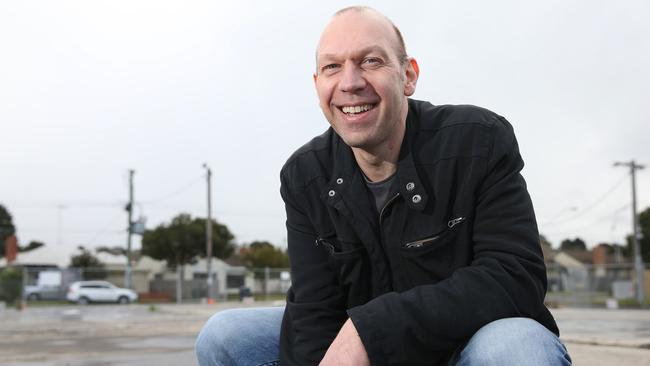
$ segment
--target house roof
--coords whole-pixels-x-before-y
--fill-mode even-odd
[[[563,250],[560,252],[562,252],[570,256],[580,262],[584,264],[593,264],[593,255],[591,251],[581,250]]]
[[[12,264],[17,265],[52,265],[62,267],[67,266],[70,262],[71,253],[66,249],[61,246],[52,245],[54,246],[43,245],[43,246],[27,252],[19,252],[16,259]],[[0,267],[6,266],[7,262],[5,258],[1,258],[0,261]]]

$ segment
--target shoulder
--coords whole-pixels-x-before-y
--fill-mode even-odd
[[[493,149],[495,144],[502,145],[510,145],[514,140],[514,133],[511,125],[504,117],[485,108],[472,105],[434,105],[428,102],[413,100],[409,100],[409,122],[413,131],[413,143],[425,152],[436,151],[436,156],[478,156],[487,157]]]
[[[449,104],[439,105],[434,105],[429,102],[409,99],[409,111],[413,113],[419,124],[420,129],[437,129],[461,125],[474,125],[486,127],[500,127],[508,124],[505,118],[494,112],[488,109],[473,105],[466,104],[462,105],[453,105]]]
[[[331,165],[331,158],[333,147],[337,142],[337,137],[332,128],[328,128],[324,133],[315,137],[295,151],[286,161],[281,170],[281,179],[283,185],[300,186],[307,186],[313,179],[323,176],[329,165]]]

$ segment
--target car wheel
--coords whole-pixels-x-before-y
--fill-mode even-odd
[[[118,303],[121,304],[128,304],[130,301],[128,297],[124,296],[120,296],[118,299]]]
[[[38,294],[32,293],[33,294],[29,294],[27,298],[28,300],[33,301],[40,300],[40,296]]]
[[[90,302],[88,298],[84,296],[81,296],[77,301],[78,304],[81,305],[86,305]]]

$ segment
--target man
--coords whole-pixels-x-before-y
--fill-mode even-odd
[[[313,77],[322,110],[332,128],[296,151],[283,168],[281,193],[286,205],[289,252],[293,278],[282,320],[278,354],[278,330],[282,309],[245,310],[217,313],[204,328],[196,344],[200,364],[272,365],[279,361],[283,365],[570,365],[570,357],[558,339],[556,323],[543,304],[546,288],[545,270],[532,205],[520,172],[523,165],[510,123],[492,112],[473,106],[439,106],[408,99],[415,91],[419,70],[416,60],[407,56],[400,32],[384,15],[363,6],[339,10],[324,31],[317,48],[317,70]]]

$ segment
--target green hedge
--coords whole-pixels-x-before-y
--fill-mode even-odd
[[[22,271],[15,268],[10,267],[4,269],[0,274],[0,300],[9,303],[13,303],[21,297],[22,281]]]

